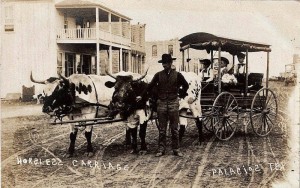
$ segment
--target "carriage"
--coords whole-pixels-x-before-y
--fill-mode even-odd
[[[183,64],[186,53],[189,53],[189,49],[200,50],[206,50],[207,53],[210,53],[210,58],[212,63],[214,58],[214,53],[217,53],[217,70],[218,74],[213,83],[202,83],[201,99],[201,103],[203,114],[203,120],[204,126],[208,131],[213,132],[218,139],[223,140],[229,140],[234,134],[241,121],[241,116],[248,117],[254,132],[259,136],[265,136],[269,134],[276,123],[276,119],[278,111],[278,107],[276,95],[272,90],[268,88],[269,66],[269,54],[271,51],[270,45],[226,38],[217,36],[207,33],[201,32],[190,34],[180,39]],[[235,74],[239,83],[228,88],[224,89],[221,82],[221,73],[220,68],[222,53],[228,52],[233,58],[232,67],[235,67],[234,57],[239,53],[244,52],[246,61],[245,66],[245,72],[242,74]],[[264,74],[260,73],[248,73],[248,55],[252,52],[266,52],[267,58],[266,79],[263,78]],[[214,68],[213,63],[210,65]]]

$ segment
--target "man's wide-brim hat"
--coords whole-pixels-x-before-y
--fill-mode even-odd
[[[176,58],[174,58],[170,55],[172,54],[163,54],[162,57],[162,59],[157,62],[160,63],[164,63],[173,62],[171,61],[176,60]]]
[[[245,58],[245,54],[240,52],[240,53],[237,54],[237,57],[240,58]]]
[[[210,65],[211,63],[212,62],[208,59],[201,59],[200,62],[201,63],[205,65]]]

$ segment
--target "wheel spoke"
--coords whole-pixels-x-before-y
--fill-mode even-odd
[[[268,114],[276,117],[277,115],[277,113],[273,112],[271,112]]]
[[[263,118],[263,125],[262,132],[265,132],[266,134],[267,124],[265,116],[261,117]]]
[[[236,106],[230,110],[228,110],[228,112],[232,112],[234,110],[238,108],[238,106]]]
[[[258,115],[258,118],[261,118],[262,116],[263,115],[259,113],[257,114],[252,116],[252,120],[255,116],[255,119]]]
[[[230,100],[229,100],[231,97],[229,94],[229,98],[227,101],[227,105],[226,103],[225,109],[228,109],[229,106],[228,105]],[[234,99],[232,102],[233,104]]]
[[[226,120],[229,121],[233,122],[232,123],[236,124],[237,122],[230,119]]]
[[[272,100],[273,103],[275,100],[274,95],[270,92],[271,93],[271,97],[266,101],[267,106],[269,104],[270,106],[269,102],[269,100],[270,102],[273,97],[274,100]],[[272,104],[272,103],[271,102],[271,104]]]
[[[216,130],[216,135],[219,135],[221,139],[222,137],[222,131],[219,130],[223,127],[221,127]]]
[[[268,115],[265,116],[267,117],[266,120],[269,120],[272,125],[274,126],[275,125],[271,119]]]
[[[231,129],[233,132],[234,130],[229,121],[228,120],[226,121],[228,125]]]
[[[273,110],[277,111],[277,107],[269,107],[270,111],[271,110],[275,109]]]
[[[233,99],[232,101],[228,107],[227,108],[227,109],[231,109],[230,108],[235,101]]]

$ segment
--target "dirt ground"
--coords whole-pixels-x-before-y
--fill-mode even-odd
[[[146,141],[148,145],[148,153],[145,155],[129,154],[129,148],[124,145],[125,133],[125,127],[122,123],[104,124],[94,126],[92,140],[95,152],[94,156],[90,157],[85,156],[86,143],[83,131],[79,132],[76,142],[76,155],[71,158],[66,158],[66,153],[69,143],[69,125],[53,125],[47,124],[50,120],[48,116],[41,113],[41,105],[2,102],[1,137],[1,165],[2,187],[20,187],[24,188],[31,187],[273,187],[299,187],[299,118],[295,116],[300,113],[295,107],[299,109],[299,99],[295,97],[296,87],[287,87],[278,82],[272,82],[270,87],[277,95],[279,110],[277,124],[267,137],[259,137],[252,130],[251,125],[247,123],[247,119],[242,119],[235,135],[228,141],[220,141],[211,133],[204,130],[204,142],[199,146],[197,128],[191,119],[181,146],[184,157],[177,157],[172,155],[172,150],[168,149],[166,155],[159,158],[155,157],[158,140],[158,131],[153,121],[148,123]]]

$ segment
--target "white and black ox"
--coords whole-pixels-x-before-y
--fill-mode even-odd
[[[201,99],[200,101],[201,95],[201,78],[196,74],[192,72],[180,72],[184,77],[188,83],[189,87],[187,91],[187,95],[179,100],[179,111],[180,115],[179,120],[180,127],[179,132],[179,140],[181,141],[184,135],[186,127],[188,126],[187,118],[185,117],[190,117],[189,113],[187,112],[191,112],[192,116],[195,120],[199,135],[199,142],[201,143],[203,139],[202,124],[202,116]]]
[[[144,79],[147,74],[147,70],[143,75],[127,72],[120,72],[114,76],[106,71],[109,76],[114,79],[114,82],[108,80],[104,85],[109,88],[114,88],[114,90],[109,108],[110,112],[109,116],[113,118],[119,115],[123,119],[127,120],[126,135],[126,144],[132,146],[132,150],[131,153],[138,153],[137,144],[137,132],[138,126],[140,127],[139,132],[139,136],[141,140],[141,145],[140,154],[145,154],[147,150],[145,139],[146,135],[147,121],[150,119],[149,114],[146,114],[146,104],[149,98],[146,94],[140,101],[136,101],[136,97],[140,95],[147,87],[148,83],[148,79]]]
[[[103,100],[110,99],[113,91],[108,89],[103,91],[104,82],[112,79],[107,76],[88,75],[82,74],[74,74],[67,78],[61,75],[58,76],[61,78],[49,78],[48,80],[40,81],[34,79],[31,74],[30,78],[32,82],[45,85],[43,92],[44,96],[44,102],[43,106],[42,111],[47,114],[59,117],[64,116],[71,120],[82,119],[91,119],[97,117],[98,113],[98,109],[99,99]],[[71,157],[74,156],[76,136],[77,138],[78,127],[71,123],[70,128],[70,144],[68,149],[68,153],[67,157]],[[86,152],[87,156],[93,156],[93,147],[91,141],[93,126],[91,125],[85,125],[85,135],[87,143],[87,147]]]
[[[145,112],[146,104],[150,97],[156,97],[155,91],[157,91],[155,88],[147,94],[143,95],[141,101],[137,102],[136,97],[141,95],[141,93],[148,87],[148,82],[153,76],[148,75],[147,79],[141,80],[146,76],[147,72],[142,76],[138,79],[133,79],[133,75],[119,75],[113,76],[107,72],[108,75],[115,79],[115,82],[106,82],[105,85],[110,88],[114,87],[115,89],[110,106],[111,114],[113,116],[119,114],[124,118],[134,119],[127,125],[132,126],[126,133],[126,141],[131,142],[132,137],[132,143],[133,151],[136,151],[137,145],[137,125],[140,124],[140,130],[139,135],[141,139],[141,149],[142,153],[147,150],[145,139],[146,135],[147,121],[149,118]],[[190,72],[181,72],[185,78],[189,85],[189,89],[187,90],[187,94],[179,101],[180,107],[179,106],[180,116],[187,116],[188,110],[193,114],[191,115],[195,118],[197,127],[199,132],[199,140],[201,143],[202,133],[202,123],[201,118],[202,114],[200,102],[201,90],[201,80],[199,76],[194,73]],[[185,130],[187,126],[187,118],[181,117],[179,119],[180,124],[179,137],[180,141],[184,135]]]

